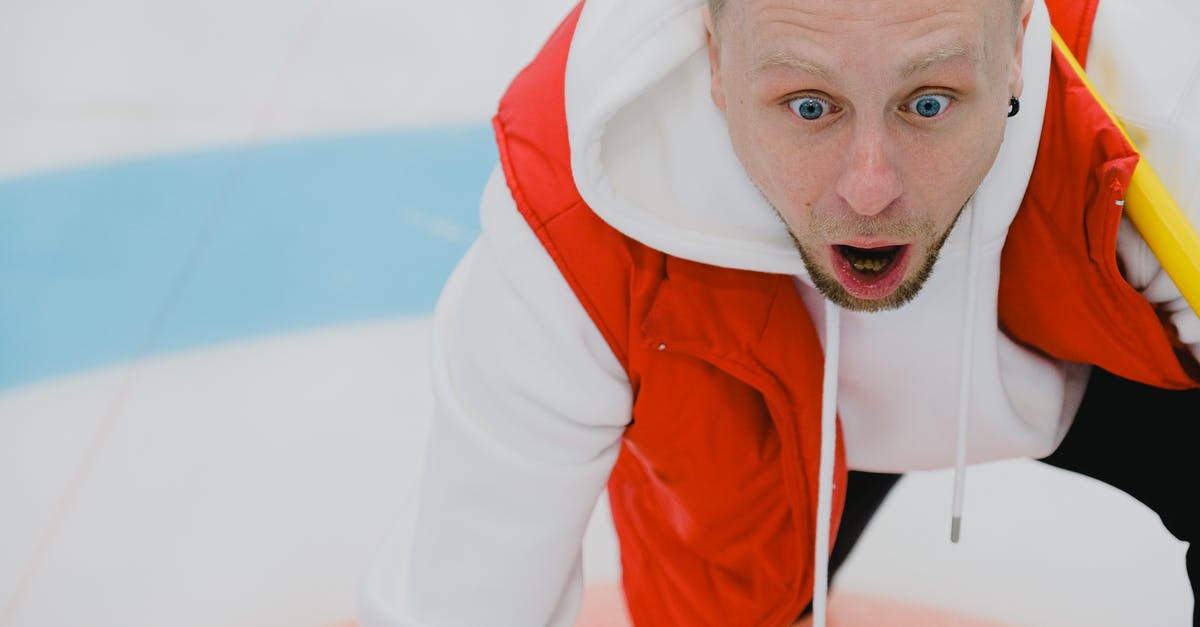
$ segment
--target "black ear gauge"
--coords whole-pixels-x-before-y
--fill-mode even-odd
[[[1007,116],[1010,118],[1015,116],[1019,113],[1020,109],[1020,102],[1018,98],[1014,97],[1010,97],[1009,106],[1009,110]]]

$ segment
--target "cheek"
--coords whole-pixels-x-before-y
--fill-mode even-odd
[[[814,205],[827,176],[832,169],[831,159],[822,156],[824,148],[810,138],[801,139],[778,119],[768,120],[761,115],[756,118],[747,117],[738,124],[730,123],[730,135],[735,151],[747,174],[768,200],[783,214],[810,207]]]
[[[921,199],[932,206],[947,207],[945,211],[951,216],[956,215],[962,203],[974,193],[992,167],[1002,139],[1003,127],[996,129],[994,125],[980,125],[975,132],[960,133],[948,138],[931,139],[915,142],[905,164],[907,189],[920,190]]]

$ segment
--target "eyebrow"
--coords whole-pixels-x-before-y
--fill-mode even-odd
[[[917,59],[906,65],[902,72],[902,76],[906,78],[914,74],[937,64],[957,59],[964,59],[973,63],[979,60],[979,56],[972,47],[957,42],[943,46],[924,56]]]
[[[780,68],[800,70],[826,80],[832,80],[833,72],[827,67],[815,62],[785,51],[778,51],[763,57],[751,70],[750,74],[755,77],[774,69]]]
[[[827,66],[786,51],[777,51],[762,58],[751,70],[750,75],[756,77],[773,69],[781,68],[798,70],[822,79],[832,81],[834,73]],[[941,47],[909,63],[903,68],[901,75],[906,78],[935,65],[957,59],[963,59],[973,62],[977,61],[979,56],[972,47],[956,42]]]

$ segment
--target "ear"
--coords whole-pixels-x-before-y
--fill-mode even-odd
[[[1009,88],[1011,96],[1019,98],[1023,90],[1023,76],[1022,69],[1023,45],[1031,15],[1034,0],[1022,0],[1020,8],[1020,24],[1017,31],[1014,49],[1014,57],[1012,61],[1009,80]]]
[[[719,42],[716,34],[710,9],[706,4],[702,10],[704,23],[706,31],[706,41],[710,65],[710,77],[711,81],[710,90],[711,99],[717,108],[724,112],[726,108],[725,96],[721,76],[720,65]]]

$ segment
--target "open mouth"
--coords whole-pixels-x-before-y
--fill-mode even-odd
[[[833,266],[842,286],[853,296],[863,299],[878,299],[890,295],[901,284],[910,256],[910,245],[889,245],[873,247],[862,247],[840,244],[834,245]]]

